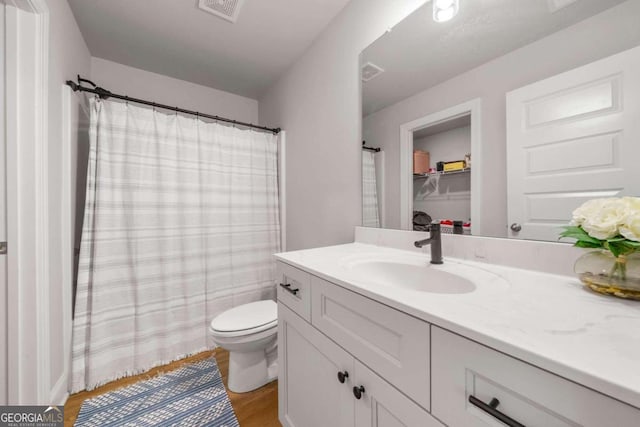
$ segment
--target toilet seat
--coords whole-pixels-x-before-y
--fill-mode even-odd
[[[215,337],[236,337],[260,333],[277,327],[277,305],[274,301],[266,300],[241,305],[226,311],[222,313],[212,320],[210,326],[210,332]]]

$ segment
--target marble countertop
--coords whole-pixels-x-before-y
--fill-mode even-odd
[[[438,326],[456,333],[636,407],[640,409],[640,302],[630,301],[600,295],[585,289],[576,278],[445,257],[445,264],[466,264],[500,276],[509,285],[479,287],[477,291],[464,294],[440,294],[415,291],[362,281],[344,262],[355,257],[372,256],[376,258],[423,257],[426,264],[430,255],[360,243],[342,245],[277,254],[276,258],[280,261],[305,270],[314,275]]]

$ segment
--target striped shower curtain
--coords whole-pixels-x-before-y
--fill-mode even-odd
[[[362,221],[364,227],[380,227],[377,188],[376,170],[375,161],[375,153],[367,150],[362,150]]]
[[[275,276],[273,254],[280,249],[278,186],[278,139],[271,134],[235,128],[116,102],[93,99],[91,106],[90,144],[86,198],[73,329],[72,392],[94,388],[106,382],[141,371],[207,349],[207,324],[218,313],[233,306],[272,295]]]

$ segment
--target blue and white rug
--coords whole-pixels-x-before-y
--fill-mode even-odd
[[[75,426],[82,427],[134,426],[138,427],[155,426],[191,426],[240,427],[222,381],[221,375],[214,358],[210,359],[187,365],[169,373],[147,380],[142,381],[127,387],[101,395],[83,402]]]

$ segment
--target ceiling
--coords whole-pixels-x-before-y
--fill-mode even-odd
[[[287,70],[350,0],[245,0],[235,24],[198,9],[198,0],[68,0],[92,56],[108,60],[256,99]]]
[[[432,6],[430,2],[416,11],[363,51],[362,63],[371,62],[385,71],[367,82],[363,82],[363,116],[368,115],[474,68],[621,3],[625,0],[579,0],[572,3],[565,0],[461,0],[459,14],[447,23],[435,23],[432,19]],[[550,9],[553,4],[569,4],[552,14]]]

